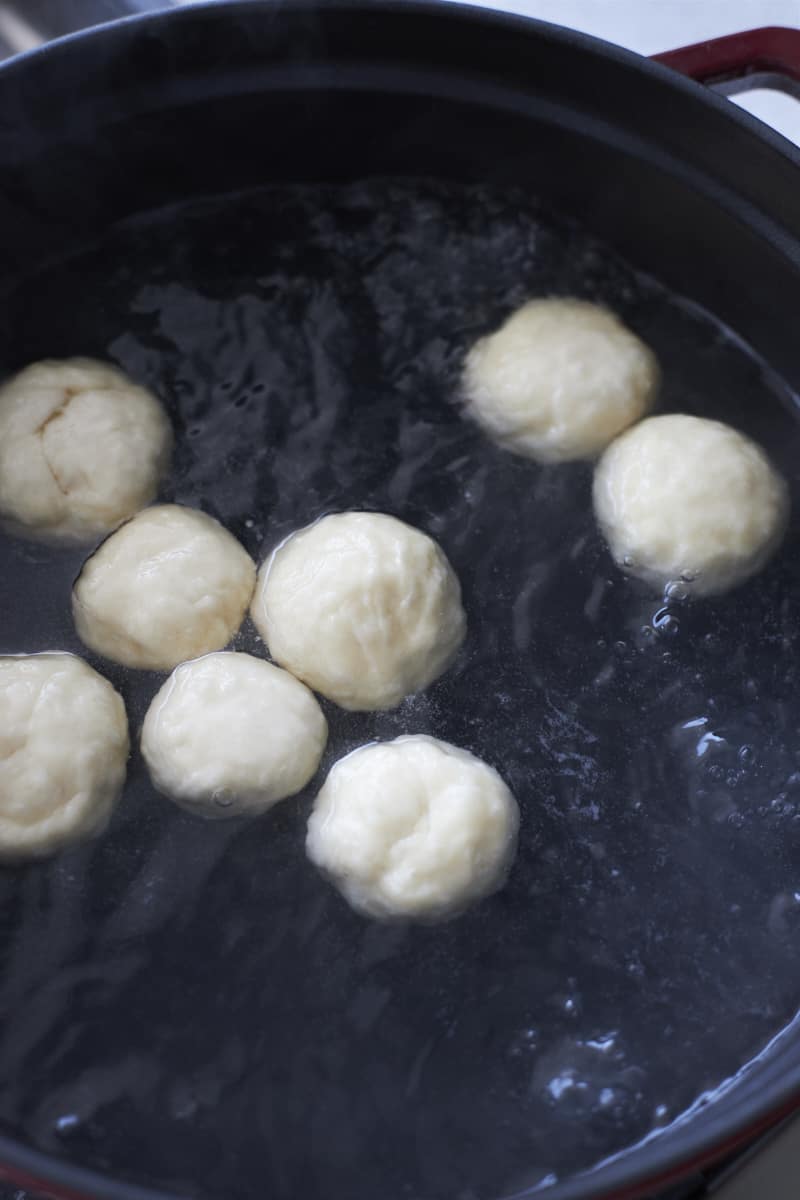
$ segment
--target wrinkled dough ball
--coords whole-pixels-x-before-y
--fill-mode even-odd
[[[498,889],[503,884],[515,850],[519,818],[517,803],[497,771],[468,752],[428,736],[416,735],[361,747],[335,764],[317,798],[309,821],[306,847],[310,859],[327,874],[356,910],[378,918],[400,917],[434,920],[457,914],[470,904]]]
[[[76,656],[64,652],[0,657],[0,861],[13,861],[45,857],[70,844],[80,842],[103,831],[124,783],[129,746],[127,721],[123,701],[110,684]]]
[[[180,665],[172,674],[151,703],[143,726],[141,748],[155,786],[182,806],[202,816],[217,818],[260,813],[301,790],[316,771],[327,740],[327,723],[314,696],[307,687],[277,666],[243,653],[220,652]]]
[[[464,638],[466,624],[458,581],[444,553],[429,536],[388,515],[362,512],[333,513],[287,539],[261,569],[251,616],[275,660],[318,692],[350,710],[390,709],[406,696],[425,688],[448,668]]]
[[[497,332],[478,341],[466,359],[464,388],[468,411],[489,435],[508,449],[547,464],[595,457],[625,428],[641,418],[651,405],[659,377],[657,361],[649,348],[610,311],[586,301],[554,298],[531,301],[511,315]]]
[[[130,667],[168,671],[181,662],[224,647],[238,630],[251,597],[255,580],[255,566],[243,547],[214,519],[198,510],[165,504],[144,510],[111,536],[85,564],[73,588],[73,615],[80,640],[99,654]]]
[[[777,547],[785,530],[789,509],[788,488],[759,446],[724,423],[685,415],[667,415],[647,419],[614,442],[597,465],[594,481],[594,507],[598,522],[618,565],[659,589],[674,581],[689,594],[708,595],[726,592],[758,571]]]
[[[45,361],[26,368],[0,388],[0,518],[12,533],[54,541],[90,541],[105,534],[151,502],[168,467],[172,446],[172,427],[159,401],[115,367],[88,359],[79,358],[62,361]]]

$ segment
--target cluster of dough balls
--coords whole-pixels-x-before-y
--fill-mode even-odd
[[[76,631],[89,649],[126,667],[172,672],[149,706],[141,734],[141,749],[155,787],[189,810],[209,818],[261,813],[304,788],[317,771],[327,740],[327,722],[310,687],[347,709],[391,708],[437,679],[451,663],[465,637],[466,621],[457,577],[440,547],[427,535],[388,515],[360,512],[331,514],[286,540],[262,568],[251,614],[277,664],[223,649],[239,629],[256,586],[255,565],[244,549],[217,521],[202,512],[176,505],[151,505],[173,449],[171,426],[158,400],[113,366],[87,359],[34,363],[0,388],[0,519],[10,532],[58,541],[88,541],[110,534],[84,565],[71,594]],[[518,821],[516,802],[496,772],[467,753],[427,737],[406,737],[384,747],[366,747],[335,766],[317,799],[309,826],[308,850],[359,910],[379,916],[446,916],[499,886],[511,858]],[[42,857],[103,830],[124,782],[129,743],[124,703],[109,683],[73,654],[51,653],[0,658],[0,858]]]
[[[495,440],[512,451],[548,464],[602,456],[595,470],[593,497],[596,520],[619,566],[660,590],[677,583],[684,594],[707,595],[724,593],[758,572],[779,544],[789,519],[788,487],[759,446],[723,423],[685,415],[658,416],[643,420],[653,401],[659,380],[658,363],[649,348],[604,307],[576,299],[548,298],[530,301],[511,315],[498,331],[478,341],[466,358],[463,388],[468,412]]]
[[[28,366],[0,388],[0,519],[9,531],[30,537],[69,542],[91,541],[108,532],[153,500],[169,463],[173,441],[170,423],[159,401],[112,365],[78,357],[64,361],[45,361]]]
[[[255,587],[255,566],[244,550],[216,521],[202,513],[170,504],[147,508],[113,533],[87,561],[73,589],[73,612],[79,636],[94,651],[128,666],[156,670],[175,668],[150,705],[142,728],[141,749],[155,787],[191,812],[214,819],[262,812],[304,788],[317,771],[327,740],[327,723],[310,687],[350,710],[388,708],[429,685],[448,667],[463,641],[466,623],[457,576],[433,539],[391,516],[363,512],[333,513],[287,539],[263,566],[251,610],[276,665],[246,654],[220,650],[236,634]],[[315,804],[309,828],[308,853],[333,878],[356,907],[373,915],[431,919],[452,914],[501,885],[513,851],[518,820],[516,802],[495,771],[467,753],[427,737],[411,737],[351,755],[333,769]]]
[[[129,746],[127,719],[123,702],[111,685],[79,658],[66,652],[0,657],[0,860],[12,861],[43,857],[103,831],[124,783]]]
[[[273,658],[319,693],[350,710],[371,710],[395,707],[406,696],[429,686],[451,663],[464,639],[466,622],[458,579],[441,549],[430,537],[393,517],[381,513],[347,512],[327,516],[288,538],[262,567],[252,607],[252,617]]]

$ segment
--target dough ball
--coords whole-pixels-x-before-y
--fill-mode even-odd
[[[478,341],[466,360],[464,383],[468,411],[492,438],[508,449],[544,463],[563,462],[595,457],[623,430],[642,417],[651,405],[659,377],[657,361],[650,349],[607,309],[581,300],[549,298],[531,301],[512,314],[497,332]]]
[[[85,564],[74,586],[72,602],[75,625],[81,640],[97,653],[130,667],[167,671],[183,661],[225,646],[238,630],[253,592],[255,566],[243,547],[216,520],[197,510],[169,504],[147,508],[109,537]]]
[[[141,748],[155,786],[186,808],[208,818],[260,813],[301,790],[317,770],[327,739],[327,723],[314,696],[307,687],[285,671],[265,661],[242,653],[220,652],[182,664],[172,674],[151,703],[143,726]]]
[[[109,364],[78,358],[62,361],[44,361],[27,367],[0,388],[0,517],[10,532],[55,541],[90,541],[105,534],[152,501],[168,467],[172,446],[172,428],[159,400]]]
[[[449,666],[464,638],[466,625],[458,580],[441,549],[425,534],[392,517],[368,512],[348,512],[327,516],[288,538],[262,567],[252,607],[252,617],[273,658],[315,690],[350,710],[386,709],[398,705],[405,696],[424,689]]]
[[[501,887],[515,850],[519,818],[517,803],[497,771],[468,752],[428,736],[416,735],[363,746],[335,764],[317,798],[308,824],[307,854],[331,879],[355,909],[370,916],[436,919],[452,915]]]
[[[736,586],[759,570],[778,545],[786,527],[789,505],[787,486],[759,446],[729,426],[716,421],[684,415],[666,415],[647,419],[614,442],[597,465],[594,481],[594,506],[597,519],[615,560],[629,572],[660,589],[672,581],[681,581],[687,592],[698,595],[720,594]]]
[[[108,682],[77,657],[65,652],[0,657],[0,860],[11,861],[45,857],[68,845],[103,832],[124,782],[129,745],[127,720],[123,701]]]

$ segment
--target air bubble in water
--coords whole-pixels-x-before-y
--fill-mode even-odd
[[[782,816],[790,816],[794,811],[794,806],[785,792],[779,792],[770,803],[770,809],[775,813]]]
[[[532,1026],[524,1029],[515,1037],[510,1046],[509,1053],[514,1057],[520,1057],[527,1054],[532,1054],[538,1049],[539,1041],[538,1030]]]
[[[666,605],[673,603],[680,603],[686,600],[689,595],[689,589],[686,582],[681,579],[670,581],[666,586],[664,590],[664,601]]]
[[[557,1102],[574,1091],[586,1091],[588,1086],[585,1081],[578,1080],[574,1071],[566,1071],[551,1079],[547,1086],[547,1090],[552,1100]]]
[[[55,1122],[55,1131],[62,1136],[73,1132],[78,1126],[80,1122],[77,1114],[73,1113],[69,1113],[58,1117]]]
[[[679,623],[677,619],[667,607],[661,607],[652,617],[652,624],[653,628],[658,635],[662,637],[671,637],[678,633],[679,629]]]
[[[616,1044],[616,1034],[611,1032],[587,1040],[585,1044],[589,1048],[600,1051],[603,1055],[607,1054],[615,1048]]]
[[[704,758],[711,750],[722,749],[726,744],[725,739],[709,730],[703,733],[699,739],[696,746],[696,754],[697,758]],[[709,768],[709,774],[716,779],[721,779],[723,775],[723,768],[716,764]]]
[[[566,997],[563,1004],[563,1010],[569,1017],[578,1017],[581,1008],[579,996],[575,995],[571,995]]]

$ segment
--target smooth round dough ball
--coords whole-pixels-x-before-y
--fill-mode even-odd
[[[181,662],[224,647],[238,631],[251,597],[255,581],[255,566],[246,551],[217,521],[199,510],[164,504],[146,509],[109,537],[86,562],[73,588],[72,606],[75,625],[81,640],[94,651],[119,663],[140,669],[169,670]]]
[[[466,623],[458,580],[442,550],[429,536],[388,515],[363,512],[347,512],[327,516],[285,540],[261,570],[252,608],[252,617],[273,658],[312,688],[348,710],[366,710],[394,708],[406,696],[424,689],[448,668],[464,639]]]
[[[422,734],[363,746],[335,764],[317,798],[309,821],[306,846],[310,859],[329,876],[356,911],[379,918],[400,917],[435,920],[453,915],[502,886],[514,854],[519,821],[518,805],[497,771],[466,751]]]
[[[219,652],[183,664],[174,671],[152,701],[142,729],[141,748],[155,787],[184,807],[204,817],[219,818],[260,813],[301,790],[315,773],[327,741],[327,722],[311,690],[282,669],[245,653]]]
[[[689,594],[703,595],[720,594],[738,585],[760,569],[779,544],[786,527],[789,508],[788,488],[762,449],[751,440],[722,422],[685,415],[667,415],[649,418],[619,438],[605,453],[596,467],[593,490],[595,515],[616,561],[629,572],[660,589],[675,581]]]
[[[650,408],[659,380],[658,362],[650,349],[607,309],[582,300],[550,298],[530,301],[511,315],[498,331],[478,341],[466,359],[464,388],[468,411],[490,436],[509,450],[547,464],[592,458]]]
[[[128,727],[123,701],[108,682],[74,654],[52,653],[0,657],[0,861],[13,861],[45,857],[103,831],[123,785],[129,748]]]
[[[0,388],[0,519],[12,533],[47,540],[72,542],[91,541],[109,532],[151,502],[169,465],[173,439],[171,425],[159,401],[115,367],[89,359],[77,358],[61,361],[44,361],[27,367]]]

